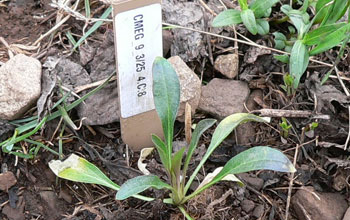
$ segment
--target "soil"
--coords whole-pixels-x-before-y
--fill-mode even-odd
[[[251,146],[267,145],[276,147],[285,153],[292,161],[297,146],[300,151],[296,160],[298,169],[291,197],[303,186],[312,186],[315,191],[340,194],[347,199],[345,207],[348,207],[349,189],[349,151],[343,149],[349,130],[349,118],[347,107],[350,103],[337,80],[330,79],[325,86],[321,88],[319,78],[330,68],[312,64],[308,69],[307,77],[302,77],[302,83],[295,96],[287,96],[280,86],[283,82],[282,73],[286,66],[274,60],[271,51],[241,44],[238,49],[240,60],[239,80],[247,81],[251,90],[259,90],[264,95],[254,98],[256,109],[264,108],[294,110],[306,110],[329,115],[332,120],[318,120],[319,126],[314,132],[302,130],[317,120],[311,118],[288,118],[288,122],[294,126],[288,137],[280,137],[280,118],[274,118],[269,126],[258,124],[252,124],[254,133],[245,146],[236,144],[234,135],[226,140],[211,156],[205,167],[204,173],[212,172],[216,167],[224,165],[228,159]],[[56,178],[48,166],[48,161],[58,158],[48,152],[40,151],[34,159],[28,160],[1,153],[1,173],[12,172],[18,181],[6,190],[0,192],[0,218],[13,220],[32,219],[89,219],[93,220],[132,219],[184,219],[183,215],[175,207],[159,202],[167,195],[157,190],[149,190],[146,194],[159,199],[148,203],[135,199],[115,201],[115,192],[105,187],[71,182]],[[39,46],[32,44],[54,26],[57,13],[57,9],[50,7],[51,0],[16,0],[12,1],[0,1],[0,45],[0,64],[6,62],[12,54],[22,52],[35,57],[44,63],[49,56],[67,57],[85,68],[89,74],[95,71],[89,61],[87,53],[69,53],[70,45],[65,33],[68,29],[76,36],[81,35],[84,23],[72,17],[52,35],[44,39]],[[186,208],[195,219],[264,219],[275,220],[284,219],[288,197],[289,175],[267,171],[260,171],[238,176],[247,184],[243,188],[232,182],[221,182],[189,202]],[[120,139],[120,123],[115,122],[106,125],[84,126],[78,131],[65,128],[64,154],[76,153],[94,163],[119,185],[127,180],[141,174],[136,165],[140,153],[130,151]],[[213,78],[225,78],[214,69],[212,61],[220,54],[225,54],[234,47],[234,43],[212,37],[186,36],[186,42],[182,37],[189,32],[175,32],[176,39],[169,54],[193,49],[192,53],[182,54],[182,58],[198,73],[202,73],[204,81],[209,81]],[[54,150],[58,150],[58,135],[55,130],[59,122],[53,121],[40,133],[32,138],[49,142]],[[96,50],[110,38],[112,25],[105,24],[89,38],[89,45]],[[159,158],[155,153],[147,158],[149,172],[165,177]],[[199,162],[214,130],[209,130],[205,134],[195,155],[195,163]],[[258,43],[271,46],[271,39],[253,36],[248,33],[243,26],[238,26],[237,31]],[[14,128],[0,119],[0,141],[10,136]],[[345,77],[349,76],[349,59],[347,54],[338,67]],[[336,51],[331,50],[317,59],[331,63],[336,59]],[[184,123],[176,122],[176,141],[183,141]],[[92,2],[92,10],[99,16],[107,6],[99,2]],[[179,43],[187,44],[189,39],[201,39],[200,45],[194,49],[190,46],[175,47]],[[206,20],[214,17],[198,3],[191,10],[201,10]],[[289,209],[289,219],[300,219],[292,205]],[[205,117],[210,117],[203,112],[197,112],[193,119],[194,123]],[[209,5],[217,10],[220,1],[206,1]],[[232,29],[224,29],[219,33],[233,37]],[[26,45],[27,48],[9,47],[14,44]],[[201,23],[195,27],[210,29]],[[72,117],[78,119],[78,113],[73,111]],[[196,164],[192,163],[189,170],[194,170]],[[169,1],[181,5],[184,1]],[[27,115],[32,115],[35,110],[30,110]],[[279,25],[271,28],[278,31]],[[344,82],[349,89],[349,81]],[[37,47],[30,50],[30,46]]]

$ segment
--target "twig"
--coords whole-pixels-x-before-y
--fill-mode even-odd
[[[279,117],[298,118],[307,118],[311,117],[314,119],[319,119],[330,120],[330,116],[328,115],[320,114],[316,114],[310,111],[300,110],[290,110],[272,109],[262,109],[258,110],[255,110],[250,113],[258,113],[262,116],[269,117]]]
[[[288,190],[288,194],[286,208],[285,216],[285,220],[288,220],[289,210],[290,205],[291,195],[294,179],[294,174],[296,173],[291,173],[290,178],[290,180]],[[297,145],[295,151],[293,163],[294,167],[296,167],[296,162],[298,154],[299,148],[301,146]]]
[[[103,81],[104,83],[106,79],[102,79],[104,80],[97,81],[93,83],[80,86],[79,86],[74,89],[77,94],[85,90],[96,87],[102,84],[103,84]],[[110,82],[116,80],[116,78],[118,77],[114,76],[110,79]]]

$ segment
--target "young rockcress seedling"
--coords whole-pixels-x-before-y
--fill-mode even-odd
[[[167,180],[163,180],[154,175],[145,175],[136,177],[125,182],[121,187],[113,182],[95,166],[84,159],[72,154],[68,159],[63,162],[58,160],[50,162],[49,166],[58,177],[74,181],[104,185],[118,191],[116,195],[116,200],[121,200],[133,197],[148,201],[154,200],[154,198],[146,197],[138,194],[150,188],[169,190],[169,197],[163,200],[164,203],[172,204],[178,206],[187,219],[191,219],[190,215],[188,215],[183,206],[186,202],[216,183],[222,180],[240,181],[233,175],[240,173],[263,169],[272,170],[283,172],[295,172],[295,168],[286,156],[278,150],[266,146],[260,147],[253,147],[237,155],[228,161],[224,167],[220,167],[206,177],[195,191],[189,191],[190,187],[201,168],[213,152],[230,133],[240,124],[250,121],[263,122],[267,122],[265,119],[248,113],[239,113],[228,116],[220,122],[214,132],[210,143],[204,156],[194,171],[188,176],[188,169],[190,161],[199,141],[200,137],[205,131],[217,122],[213,119],[205,119],[199,122],[194,130],[189,146],[185,146],[176,152],[173,152],[173,143],[174,125],[180,101],[180,87],[178,77],[171,65],[166,59],[159,57],[154,61],[153,68],[153,89],[154,101],[157,112],[161,120],[164,134],[164,141],[155,135],[151,136],[159,155],[162,163],[167,174]]]

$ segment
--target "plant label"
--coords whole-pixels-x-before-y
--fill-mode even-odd
[[[153,81],[152,76],[152,67],[154,59],[158,56],[162,56],[162,23],[161,4],[160,0],[115,0],[113,7],[113,14],[117,69],[120,110],[120,118],[122,139],[128,146],[137,151],[143,148],[153,146],[151,139],[151,134],[156,134],[162,136],[162,129],[160,120],[156,112],[154,104],[152,88]]]

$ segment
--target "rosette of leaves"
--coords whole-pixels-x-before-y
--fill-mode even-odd
[[[231,9],[226,10],[222,12],[213,20],[212,25],[214,27],[219,27],[239,24],[243,23],[250,33],[254,35],[258,34],[265,35],[269,33],[269,23],[267,19],[270,15],[273,7],[279,0],[258,0],[252,1],[248,4],[247,0],[238,0],[241,10]]]
[[[174,153],[173,148],[174,122],[179,108],[180,98],[180,87],[178,77],[170,63],[165,58],[157,57],[153,66],[153,89],[154,101],[157,112],[161,120],[164,134],[164,140],[154,135],[151,137],[160,157],[161,162],[167,174],[167,179],[162,179],[155,175],[144,175],[136,177],[127,181],[121,186],[114,183],[95,166],[87,161],[76,156],[69,157],[66,161],[62,162],[58,160],[50,162],[50,167],[58,177],[74,181],[104,185],[118,191],[116,195],[116,199],[121,200],[133,197],[147,201],[151,201],[155,199],[138,194],[150,188],[167,190],[169,193],[169,198],[164,199],[163,202],[177,206],[186,217],[188,219],[192,219],[183,206],[186,202],[196,196],[203,191],[220,181],[227,180],[241,182],[234,175],[240,173],[264,169],[285,172],[295,172],[295,168],[288,158],[281,152],[276,149],[264,146],[251,148],[235,156],[227,162],[225,166],[219,168],[205,178],[196,190],[190,192],[190,187],[198,173],[209,157],[213,152],[230,133],[240,124],[250,121],[263,122],[267,122],[266,119],[247,113],[239,113],[228,116],[219,123],[216,128],[206,152],[194,171],[189,174],[188,171],[189,164],[202,134],[217,122],[213,119],[205,119],[199,122],[193,132],[192,138],[188,146],[184,146],[179,150]]]

